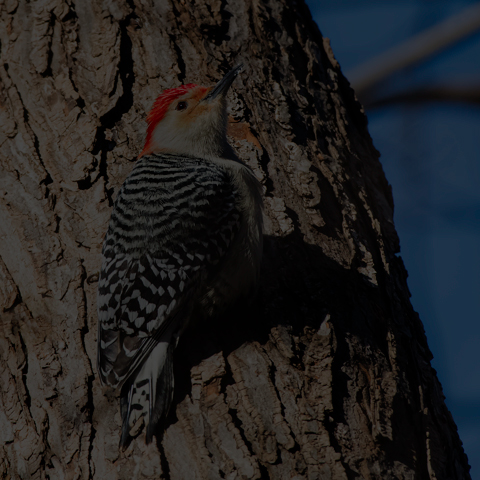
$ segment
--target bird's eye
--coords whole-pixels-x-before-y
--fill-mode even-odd
[[[183,110],[187,108],[188,106],[187,102],[179,102],[176,107],[176,110]]]

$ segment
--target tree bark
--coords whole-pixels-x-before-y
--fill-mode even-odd
[[[0,477],[7,479],[220,479],[469,479],[469,466],[434,370],[422,325],[411,305],[393,219],[393,198],[368,132],[366,117],[303,1],[271,0],[127,0],[81,1],[67,0],[5,0],[0,2],[0,164],[0,312],[1,316]],[[230,66],[241,62],[247,66],[230,93],[232,144],[265,185],[265,244],[261,288],[254,305],[193,327],[184,336],[175,354],[176,393],[166,432],[147,447],[141,433],[124,453],[118,450],[121,422],[117,392],[101,387],[96,372],[96,293],[103,238],[115,196],[143,145],[146,113],[161,90],[184,83],[214,84]]]

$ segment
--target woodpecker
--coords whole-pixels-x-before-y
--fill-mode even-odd
[[[147,118],[147,132],[145,144],[132,171],[122,186],[116,199],[103,245],[101,271],[98,288],[98,346],[97,367],[102,384],[121,388],[120,403],[123,424],[120,441],[123,450],[145,425],[147,444],[162,427],[173,397],[172,353],[183,331],[191,321],[218,315],[241,299],[253,295],[258,283],[262,246],[262,201],[261,186],[250,169],[236,155],[226,138],[227,116],[226,93],[243,66],[230,70],[213,88],[189,84],[166,90],[157,98]]]

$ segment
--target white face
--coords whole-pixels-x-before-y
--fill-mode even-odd
[[[172,102],[163,118],[154,129],[152,137],[154,150],[167,151],[201,157],[219,157],[224,150],[226,142],[226,102],[224,96],[219,96],[212,101],[201,101],[208,92],[203,87],[198,87]]]

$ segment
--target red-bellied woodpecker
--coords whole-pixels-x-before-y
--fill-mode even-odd
[[[258,280],[262,246],[262,210],[261,187],[250,169],[240,161],[226,140],[226,93],[242,66],[229,72],[216,86],[208,88],[191,84],[164,91],[157,99],[147,118],[148,126],[145,145],[134,168],[122,186],[116,199],[103,247],[103,259],[98,292],[98,369],[102,383],[116,387],[121,385],[121,411],[123,423],[120,445],[124,448],[145,423],[147,444],[166,418],[173,394],[172,354],[179,337],[193,317],[203,317],[218,314],[242,297],[252,295]]]

